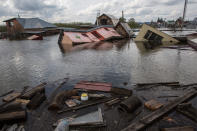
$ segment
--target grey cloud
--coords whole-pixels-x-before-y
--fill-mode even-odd
[[[54,9],[58,7],[54,5],[47,5],[42,1],[44,0],[13,0],[14,5],[17,9],[25,11],[34,11],[43,10],[48,8],[49,9]]]

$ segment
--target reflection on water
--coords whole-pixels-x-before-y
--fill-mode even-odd
[[[93,50],[109,50],[113,48],[115,46],[119,49],[120,49],[127,43],[128,43],[129,40],[120,40],[118,41],[111,42],[105,41],[101,42],[89,43],[74,45],[70,44],[67,44],[60,46],[60,51],[61,49],[62,53],[66,53],[75,51],[88,50],[92,49]]]
[[[98,81],[110,82],[115,86],[123,86],[123,82],[128,82],[128,87],[132,84],[138,82],[147,82],[170,81],[179,81],[183,83],[189,83],[196,82],[197,76],[197,67],[196,69],[197,61],[197,53],[193,51],[180,51],[153,47],[153,46],[135,43],[132,40],[109,43],[110,42],[104,42],[100,44],[94,44],[92,43],[74,46],[68,46],[65,51],[67,53],[62,53],[57,43],[58,39],[58,36],[54,36],[50,37],[46,37],[43,41],[31,41],[27,40],[19,41],[14,41],[0,40],[0,88],[1,86],[0,92],[5,92],[10,89],[20,89],[24,86],[28,85],[33,86],[44,81],[53,81],[67,77],[71,78],[70,79],[68,86],[72,87],[77,82],[81,80]],[[155,50],[145,49],[149,47]]]

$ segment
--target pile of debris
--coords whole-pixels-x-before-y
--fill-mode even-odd
[[[111,83],[106,83],[87,81],[82,81],[76,84],[74,88],[65,90],[62,88],[69,79],[64,79],[62,83],[49,94],[45,95],[48,83],[43,83],[31,89],[26,87],[20,92],[9,91],[8,93],[1,95],[3,102],[0,107],[0,119],[2,131],[5,130],[13,131],[17,130],[21,131],[25,130],[40,130],[40,128],[34,129],[35,123],[37,120],[37,124],[41,126],[41,121],[46,124],[42,126],[48,130],[63,131],[76,130],[111,130],[115,130],[113,129],[124,131],[136,130],[141,130],[145,129],[155,122],[157,121],[164,120],[170,122],[176,120],[166,115],[176,109],[176,111],[186,116],[195,122],[197,122],[197,109],[190,103],[183,103],[197,95],[197,92],[195,87],[197,84],[182,85],[178,82],[169,82],[147,83],[139,83],[135,85],[134,91],[124,88],[113,87]],[[171,128],[158,128],[167,131],[174,131],[178,129],[183,130],[194,130],[193,126],[175,126]],[[155,97],[151,90],[155,91],[155,87],[159,91],[165,88],[169,90],[172,94],[165,96],[160,93],[155,93],[160,96]],[[31,117],[35,117],[35,114],[38,118],[33,122]],[[166,102],[160,101],[166,98],[171,100]],[[172,93],[176,91],[176,95]],[[48,122],[50,118],[52,121]],[[123,84],[127,86],[127,83]],[[25,126],[30,126],[29,128]]]

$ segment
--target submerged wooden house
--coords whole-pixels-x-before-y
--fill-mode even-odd
[[[117,32],[116,32],[112,26],[106,25],[108,26],[100,26],[87,30],[79,30],[71,28],[67,28],[62,30],[60,34],[58,43],[62,48],[65,45],[69,45],[67,44],[73,45],[85,43],[91,43],[103,41],[105,40],[118,39],[122,38],[122,36]]]
[[[133,36],[131,35],[135,35],[134,34],[132,30],[128,24],[129,23],[123,22],[121,22],[119,21],[115,28],[115,29],[118,33],[124,37],[129,38]]]
[[[146,42],[150,41],[154,41],[158,43],[165,42],[171,42],[176,43],[180,42],[176,39],[167,34],[156,29],[152,27],[145,24],[144,24],[141,29],[138,35],[137,36],[134,40],[137,41],[142,41]]]
[[[101,25],[113,25],[114,27],[118,24],[119,20],[119,19],[112,15],[107,14],[103,14],[97,18],[96,23],[96,24]]]
[[[38,35],[39,34],[54,34],[58,32],[59,32],[56,26],[52,24],[38,18],[13,18],[3,21],[6,22],[7,32],[9,35],[20,34],[34,35],[34,34]]]

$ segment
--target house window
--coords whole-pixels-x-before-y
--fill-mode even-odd
[[[148,30],[144,37],[146,39],[150,41],[154,41],[161,42],[163,38],[163,37],[149,30]]]
[[[93,35],[99,39],[102,38],[100,34],[99,34],[95,31],[91,32]]]
[[[8,26],[10,27],[14,26],[14,22],[8,22]]]
[[[101,19],[100,22],[101,25],[107,25],[107,19]]]

